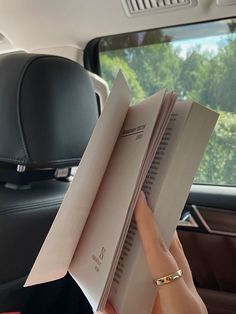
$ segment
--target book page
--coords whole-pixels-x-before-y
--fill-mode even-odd
[[[97,123],[73,180],[68,190],[61,206],[43,245],[26,282],[25,286],[51,281],[63,277],[67,272],[83,229],[96,195],[108,163],[128,110],[131,98],[127,84],[121,72],[118,75],[104,109]]]
[[[176,101],[176,93],[166,93],[162,106],[154,127],[152,136],[149,144],[148,149],[139,173],[138,178],[132,198],[130,204],[125,221],[119,242],[117,246],[116,255],[113,261],[109,276],[109,280],[107,281],[107,285],[104,289],[103,299],[101,301],[101,310],[106,303],[108,296],[107,294],[110,287],[115,274],[118,263],[122,250],[129,228],[137,199],[139,193],[144,182],[145,178],[154,158],[158,147],[162,138],[169,121],[170,115]]]
[[[165,92],[161,91],[138,105],[131,107],[129,110],[106,172],[94,203],[77,249],[70,267],[70,272],[85,294],[94,310],[100,309],[101,303],[103,303],[104,289],[106,290],[110,272],[115,258],[118,245],[121,237],[127,214],[139,176],[140,170],[146,155],[156,121],[159,112],[164,98]]]
[[[217,114],[195,103],[178,102],[175,107],[171,116],[170,121],[146,178],[143,188],[147,197],[149,205],[154,211],[154,214],[165,242],[169,245],[183,208],[196,171],[209,138],[217,119]],[[119,314],[142,313],[151,313],[153,302],[155,297],[156,291],[151,278],[139,238],[135,222],[132,221],[118,265],[110,293],[109,299]]]

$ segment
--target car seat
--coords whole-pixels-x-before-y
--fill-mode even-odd
[[[0,250],[1,254],[0,263],[0,312],[15,311],[34,314],[58,313],[92,313],[91,309],[80,289],[69,276],[54,282],[27,288],[23,288],[24,283],[72,179],[71,168],[77,166],[85,149],[98,117],[98,109],[96,97],[89,78],[87,72],[77,63],[62,57],[48,55],[30,54],[23,52],[0,55]]]

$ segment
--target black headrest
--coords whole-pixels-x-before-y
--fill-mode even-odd
[[[87,144],[98,117],[98,111],[96,99],[88,74],[78,63],[58,56],[19,53],[0,55],[0,162],[4,162],[34,168],[43,168],[70,167],[78,164]]]

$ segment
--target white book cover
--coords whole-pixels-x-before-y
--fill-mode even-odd
[[[114,147],[122,126],[130,104],[131,98],[129,88],[123,75],[120,71],[102,113],[98,120],[94,130],[78,168],[72,183],[68,190],[42,247],[30,273],[25,284],[27,286],[55,280],[63,277],[68,271],[73,256],[91,208],[97,193],[98,188],[101,182]]]

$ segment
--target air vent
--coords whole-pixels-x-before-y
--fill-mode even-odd
[[[217,0],[216,3],[217,1],[217,5],[222,6],[236,5],[236,0]]]
[[[128,16],[131,16],[139,14],[148,13],[155,13],[162,12],[166,10],[171,10],[182,9],[190,7],[196,6],[198,0],[122,0],[123,5]]]

